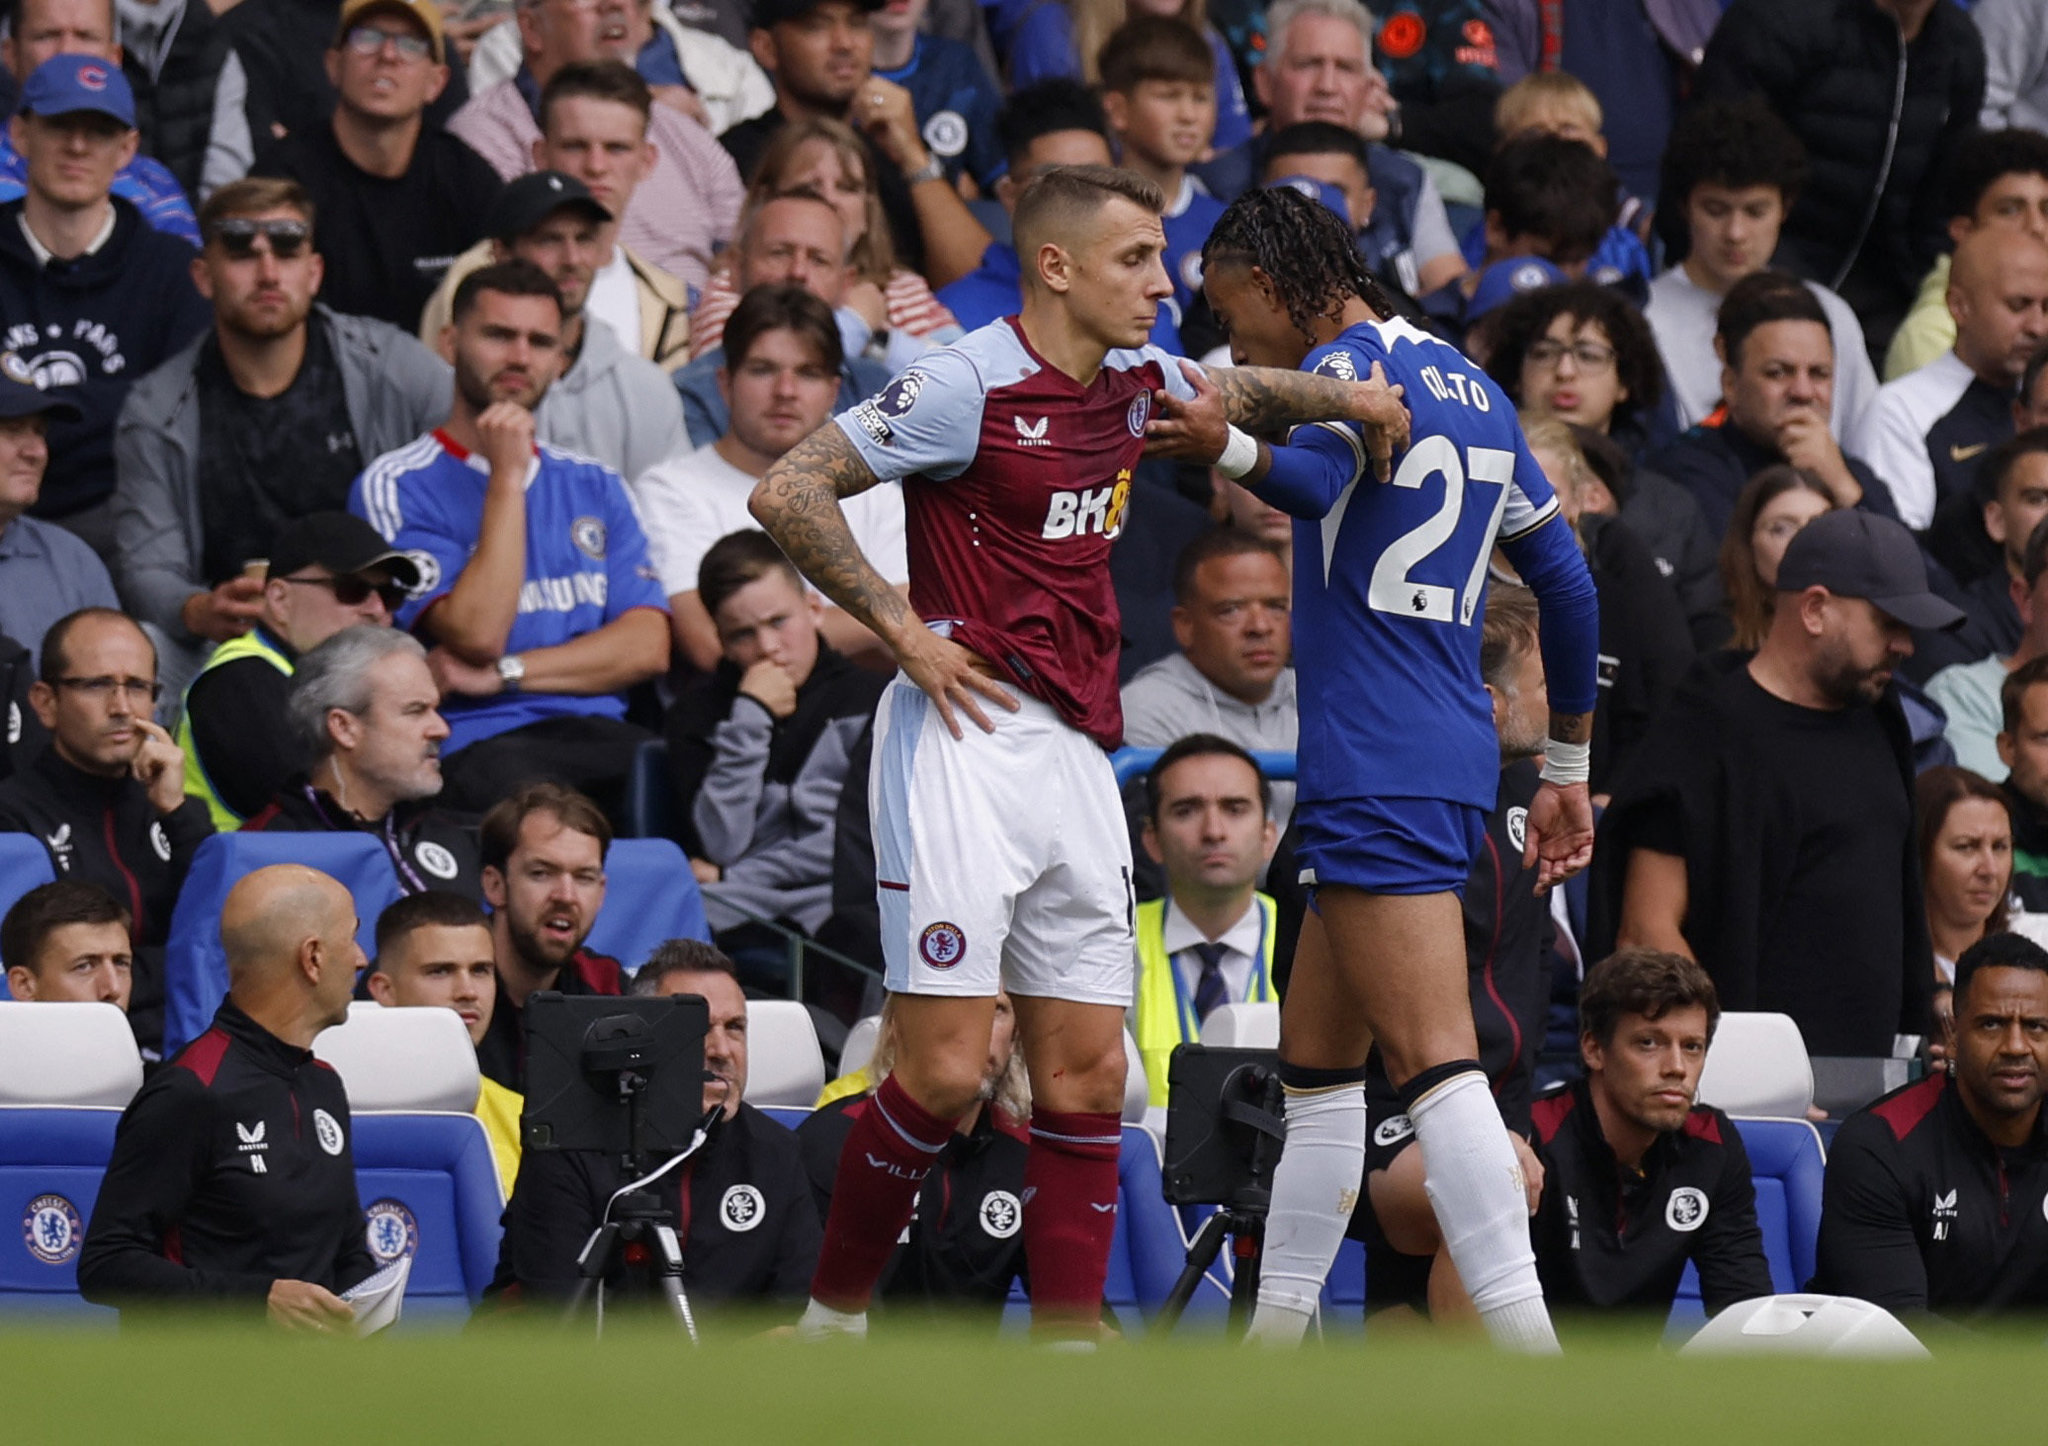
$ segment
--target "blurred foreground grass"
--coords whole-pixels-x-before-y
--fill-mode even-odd
[[[1683,1360],[1634,1336],[1581,1338],[1561,1361],[1503,1359],[1476,1345],[1387,1337],[1369,1345],[1354,1337],[1288,1356],[1253,1356],[1214,1340],[1134,1340],[1085,1356],[1049,1353],[969,1324],[903,1328],[860,1345],[814,1347],[729,1333],[694,1350],[651,1322],[614,1323],[603,1343],[533,1324],[464,1335],[419,1333],[359,1342],[302,1342],[215,1321],[113,1333],[55,1328],[0,1330],[0,1442],[113,1442],[448,1443],[452,1446],[601,1442],[783,1443],[1006,1442],[1077,1446],[1101,1442],[1231,1442],[1240,1445],[1572,1442],[1572,1446],[1788,1441],[1876,1446],[1958,1440],[1958,1429],[2026,1441],[2048,1438],[2048,1364],[2037,1329],[1947,1341],[1931,1363]]]

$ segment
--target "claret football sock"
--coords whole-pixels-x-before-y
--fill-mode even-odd
[[[847,1316],[865,1312],[875,1285],[911,1215],[919,1189],[952,1134],[955,1122],[934,1116],[917,1103],[893,1076],[887,1077],[859,1115],[843,1147],[811,1293],[815,1303]]]
[[[1460,1072],[1440,1075],[1407,1105],[1424,1164],[1425,1187],[1450,1256],[1495,1345],[1530,1354],[1556,1354],[1559,1345],[1544,1304],[1530,1239],[1524,1175],[1485,1077],[1474,1064]]]
[[[1040,1335],[1093,1336],[1100,1324],[1102,1298],[1116,1221],[1122,1119],[1116,1113],[1062,1112],[1033,1108],[1026,1168],[1022,1227],[1029,1273],[1034,1331]]]
[[[1322,1287],[1356,1205],[1364,1168],[1366,1107],[1362,1081],[1350,1080],[1318,1087],[1286,1086],[1286,1138],[1275,1173],[1261,1259],[1258,1298],[1246,1340],[1264,1346],[1298,1345],[1314,1315]]]

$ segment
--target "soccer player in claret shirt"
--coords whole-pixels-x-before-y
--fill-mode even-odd
[[[753,494],[753,512],[808,577],[885,641],[903,669],[877,711],[871,791],[887,984],[898,997],[899,1061],[846,1141],[803,1333],[862,1332],[873,1286],[907,1221],[920,1184],[978,1094],[998,988],[1014,999],[1034,1094],[1023,1226],[1036,1325],[1046,1334],[1093,1337],[1115,1218],[1124,1062],[1122,1031],[1134,984],[1128,837],[1105,748],[1120,742],[1119,619],[1108,567],[1110,544],[1124,526],[1131,474],[1160,422],[1185,431],[1191,405],[1215,420],[1206,462],[1223,450],[1224,419],[1261,428],[1326,416],[1357,418],[1383,460],[1406,435],[1406,409],[1384,383],[1252,370],[1202,371],[1145,345],[1159,304],[1170,295],[1158,188],[1135,174],[1102,166],[1052,169],[1024,189],[1013,218],[1025,282],[1022,309],[929,356],[779,459]],[[838,503],[890,478],[904,480],[911,595],[907,605],[859,553]],[[1240,432],[1227,438],[1240,456],[1256,446]]]
[[[1302,428],[1280,449],[1263,445],[1237,481],[1296,518],[1294,624],[1300,700],[1298,855],[1317,910],[1303,934],[1283,1008],[1280,1075],[1287,1095],[1288,1134],[1275,1178],[1253,1337],[1290,1344],[1302,1335],[1360,1189],[1366,1129],[1363,1083],[1368,1045],[1376,1038],[1420,1144],[1427,1190],[1453,1260],[1495,1342],[1515,1349],[1555,1350],[1530,1244],[1521,1171],[1477,1057],[1458,902],[1499,784],[1498,746],[1479,670],[1480,618],[1489,558],[1496,541],[1538,597],[1550,712],[1543,781],[1528,810],[1527,849],[1542,891],[1589,861],[1594,830],[1585,780],[1596,688],[1597,603],[1587,568],[1504,393],[1458,351],[1400,321],[1362,264],[1345,223],[1317,202],[1281,187],[1244,194],[1221,217],[1204,250],[1205,292],[1237,359],[1346,379],[1376,369],[1406,392],[1414,439],[1386,487],[1367,478],[1361,439],[1343,424]]]

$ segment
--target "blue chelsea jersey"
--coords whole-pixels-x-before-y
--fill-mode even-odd
[[[618,474],[601,464],[541,443],[526,484],[526,571],[505,651],[510,654],[567,643],[641,606],[667,612],[667,599],[648,556],[645,535]],[[488,475],[488,464],[438,430],[375,460],[353,483],[348,506],[420,567],[422,583],[393,619],[396,626],[415,629],[424,613],[451,590],[478,542]],[[481,698],[449,698],[440,708],[451,729],[447,751],[548,718],[573,715],[623,718],[625,702],[618,694],[590,696],[520,692]]]
[[[1296,429],[1285,452],[1321,454],[1314,487],[1296,487],[1274,473],[1256,490],[1296,518],[1294,648],[1299,673],[1301,798],[1428,797],[1489,809],[1497,798],[1499,759],[1491,705],[1479,675],[1480,620],[1493,545],[1529,534],[1558,514],[1558,503],[1522,436],[1513,405],[1493,381],[1456,349],[1399,320],[1360,323],[1306,357],[1302,369],[1346,380],[1366,378],[1378,362],[1389,382],[1401,385],[1412,414],[1411,443],[1387,484],[1375,479],[1359,430],[1352,424],[1322,423]]]

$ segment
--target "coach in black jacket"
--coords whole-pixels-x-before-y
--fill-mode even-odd
[[[1532,1110],[1535,1148],[1545,1174],[1531,1230],[1546,1301],[1555,1311],[1582,1308],[1669,1312],[1686,1263],[1695,1264],[1707,1312],[1774,1291],[1757,1222],[1750,1166],[1739,1133],[1721,1110],[1692,1103],[1719,1011],[1712,984],[1698,966],[1680,956],[1630,949],[1605,959],[1588,972],[1581,992],[1581,1053],[1588,1074],[1567,1090],[1538,1100]]]
[[[2048,953],[2021,935],[1997,933],[1967,950],[1957,964],[1949,1074],[1935,1074],[1881,1098],[1843,1123],[1829,1152],[1813,1290],[1863,1298],[1897,1313],[1961,1318],[2048,1307],[2048,1142],[2041,1105],[2048,1088],[2048,1043],[2033,1026],[2048,1015]]]
[[[345,1021],[355,973],[366,962],[355,940],[355,904],[340,883],[311,869],[287,864],[254,871],[232,889],[220,918],[231,988],[211,1027],[149,1080],[124,1112],[79,1258],[79,1290],[89,1301],[128,1308],[198,1304],[264,1306],[274,1324],[325,1331],[347,1329],[350,1308],[336,1296],[374,1273],[354,1175],[348,1100],[339,1076],[310,1052],[320,1030]]]
[[[790,1131],[742,1101],[746,1082],[746,1002],[730,960],[708,944],[676,939],[661,946],[635,976],[636,995],[701,995],[709,1007],[703,1107],[710,1119],[709,1137],[698,1152],[651,1187],[672,1213],[682,1247],[684,1285],[692,1304],[780,1302],[793,1313],[807,1298],[822,1235],[797,1139]],[[608,1200],[628,1179],[617,1157],[592,1152],[526,1150],[508,1208],[494,1291],[511,1300],[566,1300],[579,1282],[578,1256],[604,1217]],[[605,1278],[606,1291],[646,1299],[650,1276],[621,1268]]]
[[[129,908],[137,947],[130,1021],[140,1045],[152,1050],[162,1037],[162,952],[178,892],[199,844],[214,831],[203,804],[183,793],[183,756],[172,740],[150,717],[155,685],[155,653],[136,623],[111,609],[85,609],[57,621],[45,636],[39,680],[30,687],[30,705],[52,740],[36,759],[0,785],[0,832],[28,833],[41,840],[58,875],[98,884]]]
[[[1955,143],[1975,129],[1987,82],[1983,41],[1961,7],[1929,0],[1804,0],[1735,0],[1716,28],[1695,77],[1695,94],[1703,99],[1760,92],[1801,138],[1811,162],[1810,176],[1784,225],[1779,255],[1788,269],[1840,291],[1861,317],[1873,353],[1880,356],[1933,259],[1946,247],[1942,165]]]

